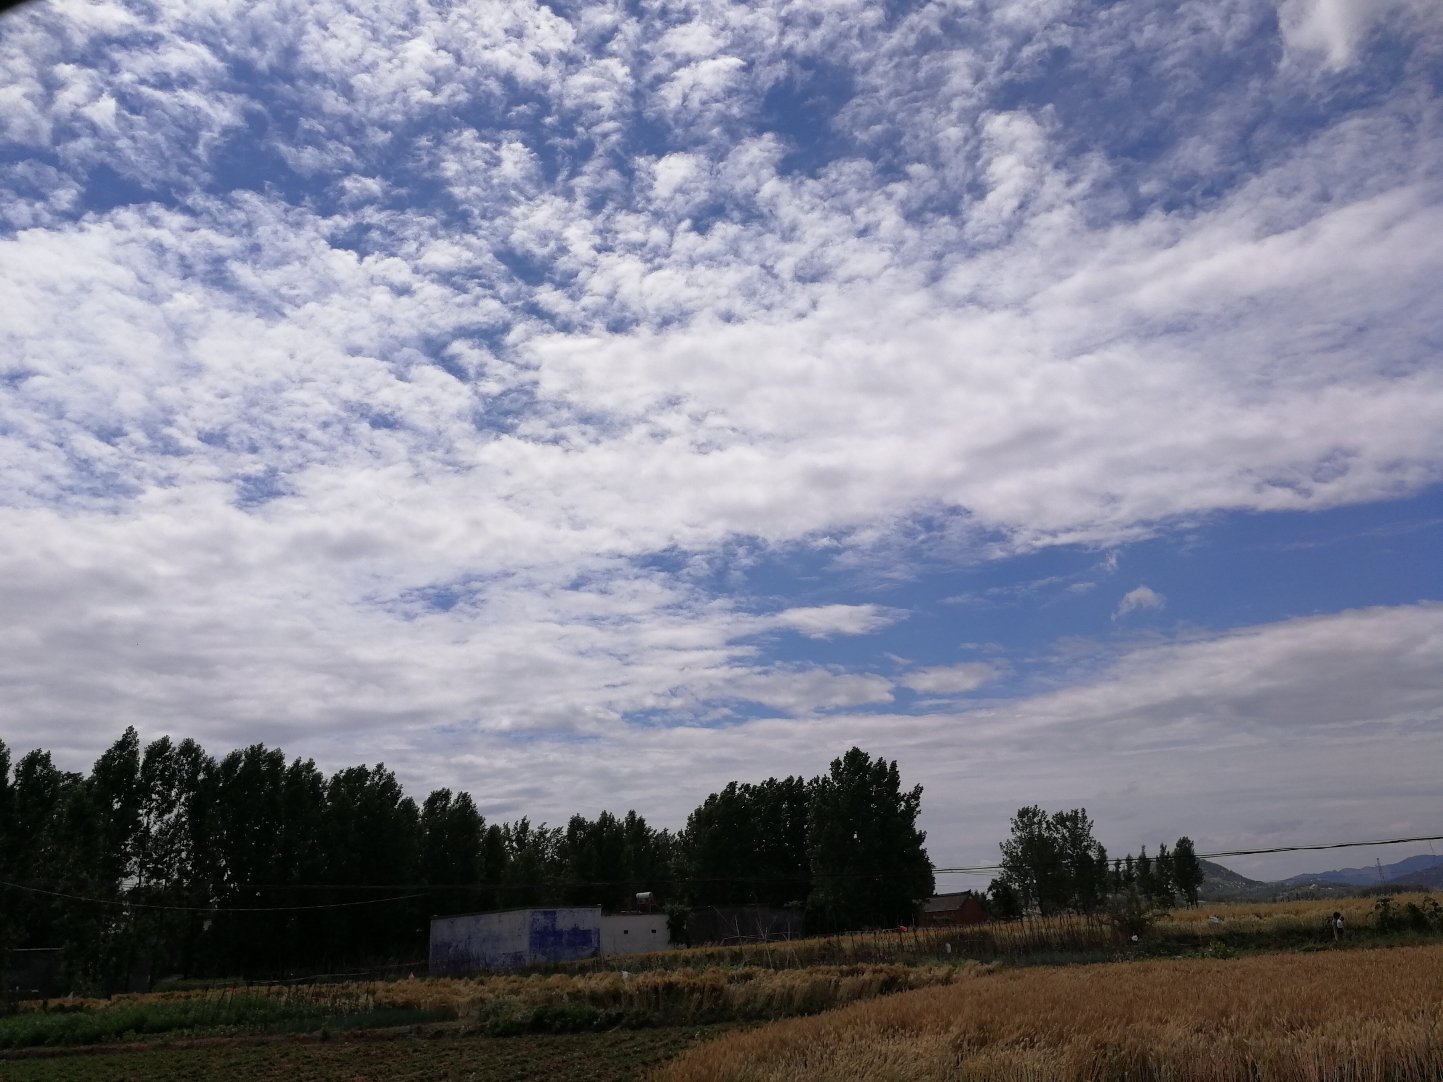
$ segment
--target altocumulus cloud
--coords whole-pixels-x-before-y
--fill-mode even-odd
[[[79,768],[124,725],[200,737],[216,751],[262,738],[332,766],[384,756],[415,787],[443,783],[484,791],[488,815],[561,815],[617,798],[661,817],[685,813],[652,778],[707,756],[697,785],[786,768],[810,772],[859,739],[936,781],[937,824],[961,830],[965,758],[1002,764],[976,790],[995,819],[1005,778],[1025,801],[1095,791],[1062,766],[1061,747],[1100,764],[1113,730],[1075,704],[1124,687],[1172,718],[1158,680],[1237,641],[1301,643],[1287,612],[1200,611],[1186,590],[1143,570],[1192,637],[1119,657],[1114,620],[1163,603],[1142,585],[1122,598],[1026,560],[1123,553],[1235,515],[1308,516],[1426,497],[1443,477],[1443,377],[1431,347],[1443,333],[1443,144],[1434,69],[1443,41],[1435,4],[1338,0],[993,4],[981,10],[843,3],[554,6],[507,0],[457,6],[270,2],[156,9],[103,0],[25,6],[0,21],[0,289],[0,589],[10,618],[0,632],[7,743],[46,743]],[[1422,580],[1379,599],[1320,600],[1329,630],[1435,621]],[[1135,728],[1217,756],[1207,710],[1151,725],[1133,710]],[[1273,717],[1261,673],[1221,667],[1206,686]],[[549,778],[552,761],[583,742],[606,784]],[[1299,648],[1278,678],[1301,695],[1333,655]],[[1060,720],[1033,761],[1008,750],[1037,711]],[[1056,662],[1053,638],[1089,638],[1111,669]],[[1359,755],[1359,733],[1324,726],[1308,756]],[[1007,657],[967,662],[954,644],[1002,639]],[[964,592],[989,605],[937,607]]]

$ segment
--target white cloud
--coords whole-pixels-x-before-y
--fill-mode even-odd
[[[1161,594],[1144,585],[1140,585],[1123,596],[1114,614],[1114,619],[1118,619],[1132,612],[1153,609],[1162,609],[1166,603],[1165,597]]]
[[[973,691],[996,678],[999,674],[998,667],[990,663],[976,662],[955,665],[930,667],[909,673],[898,679],[902,685],[918,692],[931,695],[957,695]]]
[[[838,635],[864,635],[884,628],[900,620],[905,614],[873,604],[857,605],[834,604],[823,606],[787,609],[766,621],[774,626],[794,630],[813,638],[827,638]]]
[[[1010,815],[1022,804],[1089,808],[1109,849],[1121,853],[1189,834],[1203,851],[1368,838],[1385,822],[1402,834],[1430,834],[1428,794],[1436,791],[1435,765],[1443,753],[1443,694],[1435,661],[1443,647],[1443,606],[1431,604],[1357,611],[1248,628],[1210,637],[1137,649],[1068,688],[1019,700],[982,702],[954,712],[909,716],[862,713],[761,719],[721,728],[615,729],[588,745],[585,776],[536,788],[537,766],[568,750],[564,743],[461,746],[441,757],[432,751],[409,751],[402,760],[409,771],[461,786],[480,772],[496,781],[482,797],[489,815],[529,814],[554,820],[575,810],[613,807],[616,792],[655,822],[677,825],[702,798],[728,781],[819,772],[851,743],[898,761],[905,782],[924,784],[923,817],[933,858],[946,865],[994,861]]]
[[[1341,69],[1353,63],[1368,34],[1379,21],[1387,20],[1397,25],[1432,20],[1436,26],[1443,22],[1438,6],[1428,0],[1281,0],[1279,18],[1284,38],[1290,49],[1322,53],[1329,68]]]
[[[873,675],[842,673],[820,668],[746,672],[712,691],[714,696],[745,699],[791,714],[802,716],[828,709],[851,708],[891,701],[893,685],[887,679]]]
[[[497,733],[562,734],[534,745],[550,755],[579,733],[600,743],[601,778],[618,785],[709,757],[716,776],[776,757],[800,770],[853,737],[962,760],[954,727],[1005,740],[1027,715],[996,703],[959,717],[838,716],[889,701],[894,683],[858,667],[780,666],[765,654],[780,628],[817,640],[882,632],[905,614],[878,603],[795,607],[764,616],[722,571],[733,551],[827,550],[824,572],[895,581],[919,547],[968,563],[1069,541],[1111,548],[1217,512],[1321,509],[1407,495],[1443,479],[1443,377],[1434,361],[1443,248],[1436,97],[1421,80],[1284,131],[1257,110],[1313,116],[1318,85],[1257,38],[1272,2],[1123,4],[1080,24],[1057,4],[1005,3],[957,14],[927,4],[896,20],[863,1],[677,8],[595,4],[569,17],[522,1],[355,9],[329,2],[172,7],[141,17],[119,3],[28,5],[0,24],[0,129],[34,160],[6,165],[0,184],[0,511],[3,680],[26,738],[95,750],[95,718],[195,734],[220,747],[265,738],[342,763],[365,741],[424,779],[495,761],[519,772],[487,799],[519,814],[506,786],[536,786],[536,762]],[[1425,60],[1437,43],[1422,6],[1317,0],[1284,5],[1287,49],[1356,64],[1378,19],[1409,15]],[[1061,56],[1094,81],[1100,117],[1029,99]],[[904,685],[930,695],[973,691],[984,666],[923,667]],[[1210,66],[1248,48],[1254,82],[1208,84]],[[797,117],[764,128],[766,95],[791,88]],[[738,698],[788,716],[733,726]],[[1145,586],[1124,597],[1117,615],[1162,604]],[[639,714],[690,722],[684,733],[623,722]],[[647,570],[664,552],[696,574]],[[1124,665],[1117,686],[1154,686]],[[1048,759],[1038,781],[1070,777]]]

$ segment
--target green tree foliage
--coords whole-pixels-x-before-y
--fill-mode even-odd
[[[1144,846],[1136,859],[1130,853],[1121,861],[1114,863],[1111,875],[1111,891],[1115,894],[1135,893],[1144,904],[1156,909],[1166,909],[1180,899],[1191,905],[1196,905],[1204,874],[1191,838],[1179,837],[1171,851],[1165,843],[1159,845],[1156,857],[1149,857]]]
[[[661,905],[808,902],[824,927],[857,927],[908,922],[934,883],[917,826],[921,789],[903,790],[896,766],[854,748],[819,779],[786,778],[730,785],[706,799],[679,836],[652,828],[637,812],[572,817],[564,829],[528,821],[487,824],[469,794],[439,788],[418,808],[384,764],[345,767],[327,778],[310,759],[287,760],[282,750],[255,743],[216,760],[194,741],[162,737],[144,746],[130,727],[82,775],[60,771],[43,749],[18,758],[0,741],[0,878],[21,886],[0,888],[0,946],[62,947],[73,988],[100,992],[123,989],[132,970],[191,976],[295,976],[423,958],[430,914],[569,902],[625,911],[647,890]]]
[[[1081,913],[1098,911],[1105,899],[1109,889],[1106,852],[1093,836],[1093,823],[1084,808],[1049,814],[1036,805],[1020,808],[1012,820],[1010,837],[1000,845],[1002,855],[1000,880],[1013,892],[1022,909],[1048,915],[1068,910]]]
[[[810,858],[808,850],[808,819],[813,789],[802,777],[770,778],[758,784],[731,784],[711,795],[691,814],[677,844],[690,887],[690,903],[696,906],[759,903],[782,905],[805,900],[810,889]]]
[[[1158,896],[1159,888],[1154,868],[1153,860],[1149,856],[1144,845],[1140,850],[1135,864],[1137,889],[1142,897],[1149,900]]]
[[[1175,872],[1173,856],[1165,843],[1160,843],[1154,863],[1153,873],[1155,889],[1151,897],[1154,903],[1164,907],[1172,904],[1176,891]]]
[[[14,810],[14,793],[10,778],[11,758],[9,747],[0,739],[0,874],[14,874],[19,850],[19,840],[15,833]],[[0,892],[0,958],[18,942],[19,934],[13,903],[16,899],[8,899]]]
[[[555,904],[561,900],[562,854],[563,830],[545,825],[533,826],[526,816],[516,821],[502,825],[502,834],[506,850],[505,873],[499,886],[507,907],[516,907]]]
[[[138,909],[139,949],[153,972],[191,972],[197,970],[204,925],[203,915],[185,909],[201,909],[212,903],[216,869],[216,849],[208,826],[215,797],[215,761],[190,739],[176,745],[166,736],[147,745],[140,763],[140,801],[135,848],[133,899],[148,905],[177,907],[171,910]]]
[[[500,824],[492,824],[486,828],[482,842],[482,881],[484,888],[480,895],[478,909],[503,909],[512,902],[506,898],[502,884],[508,881],[510,857],[506,833]]]
[[[11,877],[24,884],[43,884],[55,891],[73,892],[91,886],[79,854],[72,851],[64,829],[65,811],[72,803],[72,793],[81,783],[79,776],[56,770],[49,752],[36,749],[26,754],[14,765],[11,789],[14,862],[7,867]],[[43,895],[27,894],[7,897],[5,906],[13,923],[17,940],[22,946],[59,947],[65,942],[65,907],[61,899]]]
[[[489,902],[484,886],[485,875],[483,842],[488,830],[469,793],[453,794],[449,787],[433,791],[421,805],[419,821],[421,834],[419,862],[421,882],[437,888],[430,893],[423,907],[434,913],[458,913],[488,908]]]
[[[931,865],[924,847],[925,833],[916,827],[922,790],[920,785],[904,792],[895,761],[875,760],[854,746],[814,783],[808,819],[809,854],[813,888],[808,902],[812,926],[824,929],[862,928],[913,923],[919,902],[931,895],[935,888]]]
[[[381,763],[372,768],[357,766],[340,770],[326,782],[323,805],[318,808],[327,881],[339,887],[349,885],[372,888],[371,896],[404,895],[419,875],[419,812],[413,800],[405,795],[395,775]],[[400,912],[379,905],[352,906],[334,911],[326,918],[334,965],[341,966],[352,944],[363,943],[371,949],[371,961],[394,957],[408,944],[424,940],[426,930],[413,909],[409,922]],[[362,901],[366,894],[335,892],[337,901]]]
[[[990,882],[986,892],[986,902],[988,913],[994,920],[1014,920],[1024,916],[1024,906],[1021,898],[1009,879],[1002,877],[997,877]]]
[[[1189,906],[1197,906],[1199,893],[1204,877],[1204,872],[1190,837],[1184,836],[1177,839],[1172,854],[1174,887]]]
[[[668,883],[674,841],[669,833],[655,831],[632,810],[623,819],[604,811],[593,821],[579,815],[572,817],[561,840],[560,859],[565,882],[564,899],[570,905],[600,904],[608,913],[635,909],[637,893],[648,892],[656,893]]]

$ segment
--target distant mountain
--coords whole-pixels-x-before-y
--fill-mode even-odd
[[[1375,868],[1354,868],[1336,869],[1323,872],[1303,873],[1279,881],[1279,886],[1294,887],[1321,885],[1346,886],[1356,886],[1379,885],[1386,881],[1386,874],[1380,878],[1379,871]]]
[[[1291,897],[1328,897],[1349,895],[1359,889],[1380,886],[1379,867],[1347,868],[1293,876],[1283,880],[1269,882],[1253,880],[1212,861],[1200,860],[1205,877],[1198,893],[1202,901],[1257,901]],[[1443,890],[1443,857],[1421,854],[1382,866],[1382,884],[1399,887],[1413,886],[1433,890]]]
[[[1443,859],[1427,866],[1422,867],[1415,871],[1402,873],[1389,880],[1389,885],[1408,886],[1416,886],[1436,890],[1443,889]],[[1429,860],[1433,861],[1430,854]]]
[[[1199,860],[1205,876],[1199,890],[1199,899],[1207,901],[1243,900],[1270,894],[1274,889],[1272,884],[1253,880],[1212,861]]]
[[[1439,885],[1443,859],[1430,854],[1420,854],[1386,865],[1378,866],[1336,869],[1321,872],[1296,875],[1280,881],[1279,885],[1286,888],[1323,885],[1363,887],[1390,884],[1416,883],[1422,885]]]

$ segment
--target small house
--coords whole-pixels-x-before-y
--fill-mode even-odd
[[[984,923],[989,918],[980,896],[975,891],[963,891],[934,896],[923,903],[920,918],[920,926],[927,927],[963,926]]]

